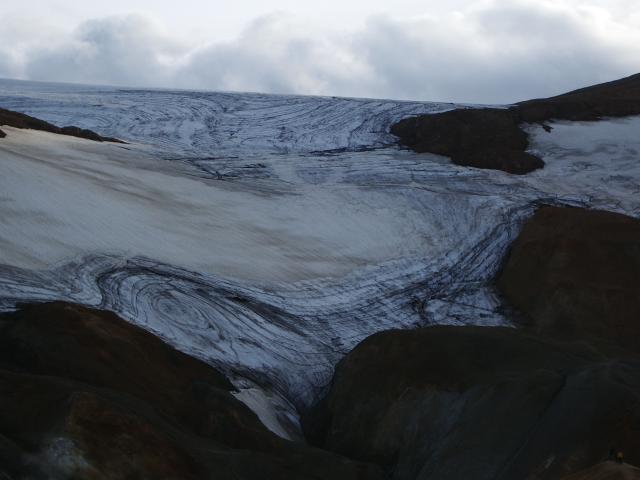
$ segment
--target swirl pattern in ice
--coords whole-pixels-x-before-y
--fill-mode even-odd
[[[164,154],[197,157],[218,157],[231,154],[297,153],[319,151],[350,151],[383,147],[395,143],[388,131],[391,124],[407,116],[453,109],[453,104],[327,97],[175,91],[119,89],[104,87],[73,87],[65,85],[2,81],[0,85],[0,102],[5,108],[17,110],[57,124],[73,124],[98,131],[102,134],[151,145]]]

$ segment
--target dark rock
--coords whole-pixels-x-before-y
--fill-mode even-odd
[[[556,119],[576,121],[588,121],[597,120],[604,117],[621,117],[633,115],[640,115],[640,73],[622,79],[577,90],[554,97],[525,101],[517,104],[521,121],[530,123]]]
[[[356,479],[380,478],[376,467],[354,462],[339,456],[281,439],[266,429],[252,412],[232,395],[233,387],[224,376],[213,368],[173,349],[149,333],[122,320],[112,313],[57,302],[22,307],[19,311],[0,315],[0,478],[61,479],[73,478],[94,479],[134,478],[176,479],[228,478],[239,479],[315,479],[319,478]]]
[[[501,170],[511,173],[524,174],[544,166],[544,162],[539,158],[526,152],[528,145],[527,135],[521,128],[521,123],[541,123],[554,119],[578,121],[592,121],[607,117],[617,117],[633,115],[640,115],[640,74],[623,79],[578,90],[546,99],[539,99],[522,102],[508,109],[461,109],[430,115],[425,115],[403,119],[391,127],[391,132],[399,137],[400,143],[418,152],[428,152],[448,156],[458,165]]]
[[[496,283],[508,301],[522,312],[521,323],[536,332],[570,340],[582,338],[604,340],[640,352],[640,220],[614,213],[574,208],[543,207],[525,224],[521,233],[513,245]]]
[[[392,479],[460,479],[489,480],[554,479],[592,465],[604,459],[612,445],[622,445],[630,462],[640,462],[640,362],[637,358],[608,356],[589,345],[560,343],[513,329],[474,327],[434,327],[409,331],[388,331],[370,337],[355,348],[338,366],[328,395],[305,419],[305,428],[316,445],[365,461],[376,462],[385,468]]]
[[[28,115],[0,108],[0,125],[4,125],[22,129],[29,129],[45,131],[53,133],[78,137],[100,142],[104,142],[127,143],[118,139],[110,137],[103,137],[92,131],[87,129],[83,129],[73,126],[69,126],[61,128],[49,123]],[[0,131],[0,139],[7,135],[4,132]]]
[[[82,129],[78,127],[72,126],[69,126],[60,128],[60,133],[65,135],[74,136],[91,140],[96,141],[104,141],[102,137],[96,133],[90,130],[86,129]]]
[[[595,466],[562,478],[562,480],[640,480],[640,469],[627,464],[621,464],[611,461],[606,461]]]
[[[528,148],[528,139],[526,133],[520,129],[518,117],[514,111],[505,109],[461,109],[430,115],[408,118],[394,125],[391,132],[400,137],[402,143],[418,152],[428,152],[448,156],[455,164],[480,168],[496,169],[516,174],[523,174],[544,166],[544,161],[524,151]]]
[[[604,461],[612,447],[625,452],[625,461],[640,464],[640,220],[612,213],[573,208],[543,207],[527,222],[511,250],[497,283],[504,295],[520,312],[521,329],[458,327],[437,327],[406,331],[383,332],[366,339],[338,364],[328,395],[304,418],[304,429],[314,444],[354,458],[382,465],[393,479],[553,480]]]

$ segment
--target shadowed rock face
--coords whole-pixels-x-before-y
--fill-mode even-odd
[[[527,222],[511,249],[497,283],[504,296],[523,313],[521,323],[536,332],[566,339],[584,338],[605,340],[636,351],[640,351],[640,220],[614,213],[573,208],[543,207]]]
[[[544,166],[544,162],[539,158],[526,152],[528,145],[527,135],[520,127],[522,123],[539,123],[551,120],[593,121],[605,117],[617,117],[633,115],[640,115],[640,73],[620,80],[578,90],[554,97],[522,102],[508,109],[466,109],[413,117],[402,120],[391,127],[391,132],[400,138],[400,143],[418,152],[427,152],[449,156],[455,164],[480,168],[496,169],[516,174],[524,174]]]
[[[81,479],[149,478],[166,479],[237,478],[241,479],[284,478],[298,479],[313,478],[363,479],[379,478],[376,468],[350,461],[341,457],[280,439],[266,429],[249,409],[231,395],[232,385],[215,369],[173,349],[152,335],[120,319],[114,314],[60,302],[22,307],[18,312],[0,315],[0,478],[76,478]]]
[[[328,395],[303,419],[306,431],[315,444],[357,459],[381,464],[394,479],[555,479],[603,461],[612,447],[623,450],[628,463],[640,463],[640,358],[638,354],[640,325],[640,220],[611,213],[571,208],[544,207],[527,223],[513,246],[497,285],[522,313],[524,329],[457,327],[437,327],[407,331],[388,331],[367,338],[338,364]]]
[[[601,461],[613,445],[622,445],[630,462],[640,461],[640,361],[634,358],[607,356],[588,346],[558,343],[511,329],[467,327],[434,327],[410,331],[388,331],[369,337],[344,359],[337,368],[329,394],[305,420],[307,432],[316,445],[365,461],[379,463],[395,479],[465,479],[488,480],[553,479]]]
[[[640,480],[640,469],[627,464],[620,464],[610,461],[606,461],[595,466],[562,478],[562,480]]]
[[[7,125],[15,128],[39,130],[59,134],[73,136],[100,142],[108,141],[106,142],[127,143],[118,139],[110,137],[103,137],[92,131],[87,129],[83,129],[73,126],[59,127],[39,119],[17,112],[0,108],[0,125]],[[7,133],[0,131],[0,138],[5,137]]]

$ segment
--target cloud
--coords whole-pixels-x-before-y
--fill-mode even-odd
[[[122,85],[355,96],[492,103],[507,102],[559,93],[570,89],[635,73],[640,68],[640,15],[632,3],[621,0],[616,2],[559,0],[476,1],[467,8],[433,17],[397,18],[382,16],[369,18],[362,27],[347,32],[315,28],[313,22],[278,13],[255,19],[235,41],[200,46],[180,38],[143,16],[108,17],[83,23],[74,32],[39,43],[34,39],[8,42],[0,33],[0,75],[7,71],[28,79]]]
[[[506,102],[563,92],[570,89],[630,74],[640,67],[636,60],[640,55],[640,37],[636,31],[624,29],[600,11],[579,12],[550,2],[518,1],[508,6],[495,2],[462,15],[454,15],[444,23],[439,17],[400,22],[387,19],[377,19],[371,22],[362,34],[360,48],[377,75],[384,80],[383,95],[395,91],[400,97],[481,102]]]
[[[367,72],[352,50],[347,47],[334,36],[315,31],[283,14],[273,14],[258,19],[250,24],[236,41],[200,49],[191,56],[187,64],[181,69],[179,82],[186,87],[213,88],[227,90],[254,91],[283,93],[329,94],[334,91],[344,93],[356,78],[362,78]]]
[[[70,82],[141,86],[169,86],[174,78],[174,65],[188,50],[177,40],[172,38],[162,30],[160,26],[139,15],[130,15],[91,20],[80,25],[66,42],[52,47],[47,46],[32,50],[25,63],[25,76],[30,79]]]

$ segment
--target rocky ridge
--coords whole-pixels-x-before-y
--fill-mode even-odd
[[[607,117],[617,117],[640,115],[640,73],[623,79],[573,91],[556,97],[524,101],[507,108],[468,108],[406,118],[392,125],[391,132],[399,137],[399,142],[417,152],[427,152],[447,156],[456,164],[471,167],[501,170],[514,174],[525,174],[545,166],[543,160],[528,150],[529,146],[528,136],[521,126],[528,123],[543,123],[551,120],[594,121]]]
[[[91,130],[72,126],[58,127],[50,123],[25,114],[0,108],[0,126],[8,126],[23,129],[30,129],[71,136],[82,138],[99,142],[105,142],[126,143],[116,138],[108,137],[103,137]],[[0,138],[4,138],[7,134],[0,129]]]

